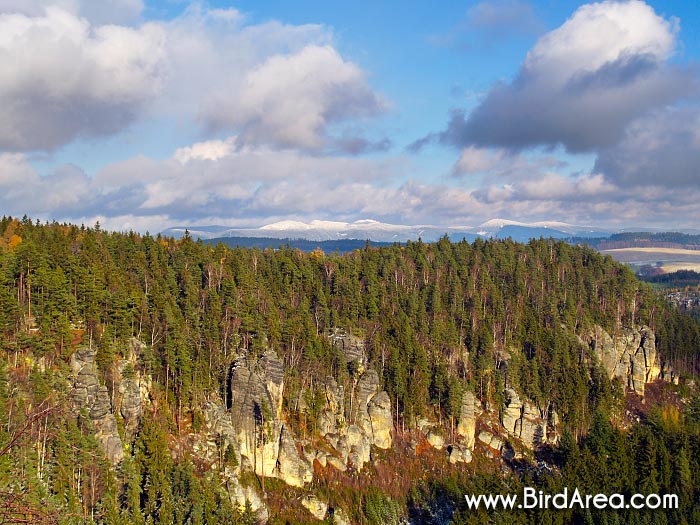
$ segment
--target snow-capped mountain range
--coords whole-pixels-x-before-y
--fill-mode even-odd
[[[421,239],[426,242],[433,242],[446,235],[453,240],[472,240],[479,236],[487,238],[492,237],[503,238],[510,237],[516,240],[525,240],[541,237],[568,238],[573,236],[594,237],[606,237],[613,232],[594,228],[577,226],[561,222],[549,221],[527,223],[502,219],[493,219],[476,226],[455,226],[403,225],[384,223],[369,218],[352,222],[314,220],[307,222],[288,220],[267,224],[257,228],[233,228],[221,226],[203,226],[173,227],[162,232],[166,236],[180,237],[184,235],[186,230],[195,238],[210,239],[232,237],[248,237],[282,239],[304,239],[314,241],[321,241],[351,239],[368,240],[378,242],[402,242]]]

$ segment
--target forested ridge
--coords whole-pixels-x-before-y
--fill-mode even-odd
[[[420,417],[436,421],[450,440],[465,390],[473,392],[484,407],[502,407],[506,387],[515,390],[539,406],[555,409],[564,431],[558,444],[541,451],[551,468],[513,467],[509,475],[501,475],[486,457],[461,470],[430,454],[424,460],[405,460],[416,476],[400,494],[381,480],[386,471],[376,466],[356,477],[320,474],[312,489],[346,506],[352,522],[389,523],[403,515],[418,523],[438,523],[435,508],[450,509],[454,523],[488,523],[494,514],[469,514],[462,503],[464,492],[512,491],[527,484],[553,489],[573,484],[591,491],[677,492],[683,508],[667,513],[506,512],[495,522],[510,523],[621,523],[700,523],[697,505],[700,480],[700,405],[692,388],[681,383],[685,404],[663,405],[629,429],[625,423],[625,386],[611,380],[579,337],[596,325],[613,335],[627,327],[647,326],[655,332],[658,352],[685,378],[692,378],[700,341],[699,326],[670,307],[624,267],[588,248],[540,238],[523,245],[509,240],[421,243],[362,249],[345,254],[304,253],[295,249],[263,250],[212,246],[186,237],[179,240],[63,224],[42,224],[5,217],[0,223],[0,327],[3,349],[0,389],[0,522],[131,523],[248,523],[252,512],[231,504],[218,473],[210,471],[182,442],[202,429],[204,403],[226,398],[231,365],[238,355],[259,356],[271,348],[284,365],[284,418],[296,433],[312,438],[322,402],[320,386],[328,375],[347,387],[353,383],[355,362],[347,364],[327,336],[337,328],[363,339],[368,361],[391,400],[396,437],[411,436]],[[114,400],[118,360],[125,360],[132,337],[145,343],[135,369],[152,380],[148,416],[131,432],[116,413],[125,452],[117,467],[107,462],[88,417],[69,412],[71,357],[79,346],[94,349],[101,382]],[[291,510],[280,508],[270,522],[309,522]],[[268,479],[270,506],[290,489]],[[395,468],[402,469],[402,453],[388,451]],[[238,461],[222,450],[221,463]]]

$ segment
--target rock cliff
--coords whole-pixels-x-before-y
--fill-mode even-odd
[[[644,384],[660,379],[674,381],[674,373],[668,364],[660,362],[656,349],[656,337],[654,333],[649,327],[643,326],[632,328],[625,328],[613,336],[609,335],[601,326],[595,326],[582,338],[583,344],[588,344],[607,373],[610,379],[617,377],[630,390],[644,397]]]
[[[311,466],[298,452],[295,439],[282,418],[282,405],[284,389],[284,373],[283,366],[273,351],[268,350],[257,360],[245,354],[238,358],[231,367],[229,386],[230,429],[227,424],[218,423],[226,432],[229,440],[232,431],[238,453],[247,460],[258,475],[279,478],[292,486],[300,486],[312,480]]]
[[[458,436],[463,439],[464,445],[468,450],[473,451],[475,444],[476,423],[477,413],[477,403],[476,398],[472,392],[468,391],[463,395],[460,416],[458,421],[457,430]]]
[[[71,363],[73,387],[70,395],[72,412],[76,417],[85,413],[96,428],[98,438],[108,458],[112,464],[117,464],[124,458],[124,451],[122,441],[118,431],[117,421],[113,413],[107,386],[100,384],[97,368],[95,364],[95,350],[83,347],[77,349],[71,357]]]

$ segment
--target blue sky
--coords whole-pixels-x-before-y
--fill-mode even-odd
[[[356,220],[370,218],[390,223],[475,226],[493,217],[529,221],[552,220],[603,227],[691,228],[700,225],[700,176],[699,43],[700,7],[694,2],[597,2],[503,0],[476,2],[320,2],[190,2],[174,0],[0,0],[0,202],[5,214],[88,223],[99,221],[108,228],[158,231],[173,225],[216,224],[251,227],[282,220]]]

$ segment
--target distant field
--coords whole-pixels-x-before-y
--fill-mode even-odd
[[[700,257],[700,250],[695,250],[672,248],[652,248],[641,247],[637,248],[626,248],[602,250],[602,253],[609,254],[613,256],[617,253],[650,253],[661,254],[684,255],[691,255]]]
[[[662,270],[666,273],[670,273],[675,272],[681,270],[689,270],[694,271],[700,273],[700,264],[692,263],[685,263],[682,262],[678,263],[671,263],[662,265]]]
[[[699,271],[700,267],[700,250],[695,250],[671,248],[643,248],[629,248],[601,250],[601,253],[609,255],[617,261],[633,265],[640,266],[649,264],[654,265],[660,262],[665,272],[671,272],[683,269]]]

